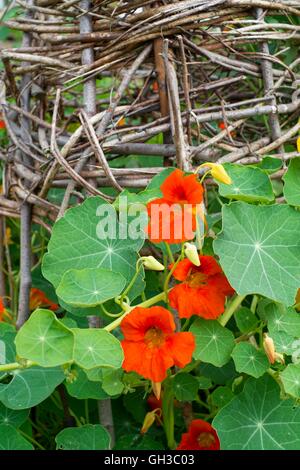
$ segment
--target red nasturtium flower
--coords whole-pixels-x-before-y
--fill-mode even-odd
[[[220,450],[220,444],[219,439],[216,432],[212,426],[207,422],[201,419],[197,419],[192,421],[189,427],[188,432],[183,434],[180,442],[177,448],[179,450]]]
[[[147,208],[150,219],[149,224],[146,229],[150,240],[155,243],[163,242],[172,243],[180,243],[194,238],[196,227],[196,214],[201,212],[200,204],[203,202],[203,190],[202,186],[198,181],[195,174],[185,175],[181,170],[176,169],[166,178],[160,188],[163,196],[152,201],[147,204]]]
[[[6,126],[4,121],[0,119],[0,129],[6,129]]]
[[[58,309],[59,305],[53,302],[49,299],[46,296],[44,292],[39,289],[36,288],[32,288],[30,292],[30,310],[32,311],[39,307],[44,307],[54,311]]]
[[[163,241],[170,243],[180,243],[194,238],[196,227],[196,215],[197,213],[203,216],[201,204],[203,200],[203,190],[202,186],[198,181],[196,175],[185,175],[181,170],[176,169],[168,176],[160,187],[163,197],[151,201],[147,206],[150,222],[146,230],[148,232],[150,240],[156,243]]]
[[[195,346],[195,342],[193,334],[186,332],[175,333],[175,325],[174,320],[170,312],[164,308],[155,305],[155,307],[147,308],[136,307],[128,314],[124,318],[121,323],[121,329],[125,339],[121,342],[125,358],[122,366],[127,372],[134,371],[155,383],[161,382],[166,378],[168,369],[173,366],[183,367],[191,362],[192,356]]]
[[[197,315],[206,319],[216,319],[224,312],[226,296],[232,295],[234,292],[217,261],[211,256],[199,256],[200,262],[200,266],[195,266],[190,260],[186,259],[179,262],[172,275],[178,280],[183,282],[170,289],[169,296],[170,306],[178,310],[180,318],[189,318],[193,315]]]

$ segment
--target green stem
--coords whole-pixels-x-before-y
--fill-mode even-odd
[[[140,263],[137,267],[136,271],[134,275],[126,289],[124,291],[121,296],[121,305],[124,298],[129,292],[133,286],[138,276],[141,269],[142,269],[143,263]]]
[[[102,303],[100,306],[100,308],[105,315],[112,318],[117,318],[121,316],[124,312],[123,309],[121,312],[114,314],[111,313],[107,311],[107,310]]]
[[[251,303],[250,309],[253,314],[255,314],[257,305],[258,303],[258,296],[256,295],[254,295]]]
[[[182,244],[181,248],[181,252],[175,263],[174,263],[165,280],[163,290],[164,288],[164,292],[167,303],[168,303],[168,298],[169,282],[178,264],[184,257],[184,244]]]
[[[171,263],[174,263],[175,262],[174,257],[169,244],[166,241],[165,244],[166,250],[167,252]]]
[[[210,413],[211,411],[209,405],[208,405],[202,400],[198,397],[196,399],[197,403],[199,403],[202,407],[206,408]]]
[[[19,369],[25,369],[33,366],[37,364],[31,361],[27,361],[26,364],[21,364],[17,362],[6,364],[4,364],[0,365],[0,372],[7,372]]]
[[[104,330],[109,331],[111,331],[118,327],[122,321],[125,316],[133,310],[133,309],[138,307],[147,308],[151,306],[160,301],[166,301],[166,296],[165,292],[163,292],[135,306],[130,307],[125,311],[123,315],[105,327],[104,326]]]
[[[181,328],[181,332],[188,330],[188,329],[190,322],[190,318],[187,318],[184,322],[183,326]]]
[[[225,326],[228,322],[234,313],[239,307],[242,302],[246,296],[247,295],[237,295],[230,303],[227,307],[224,313],[219,319],[219,323],[223,326]]]
[[[172,450],[176,448],[176,444],[174,436],[174,396],[171,379],[167,379],[164,384],[164,391],[162,403],[163,420],[164,428],[167,440],[168,446]]]
[[[18,429],[18,432],[25,438],[41,450],[46,450],[42,445],[38,443],[35,439],[20,429]]]
[[[88,399],[85,399],[85,418],[86,424],[89,424],[89,404]]]

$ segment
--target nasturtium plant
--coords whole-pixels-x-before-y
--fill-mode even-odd
[[[293,207],[275,202],[269,175],[279,167],[277,159],[270,157],[262,165],[245,167],[235,164],[204,164],[202,179],[208,174],[217,181],[219,188],[216,205],[208,205],[208,214],[204,212],[205,189],[196,173],[167,168],[155,177],[144,191],[124,191],[111,203],[98,196],[91,196],[70,209],[55,223],[40,267],[35,269],[29,319],[16,328],[14,318],[3,303],[0,312],[8,321],[0,321],[0,427],[6,435],[0,435],[0,448],[30,449],[48,447],[61,450],[139,450],[300,449],[300,419],[298,403],[300,396],[300,294],[300,213]],[[36,409],[51,425],[50,437],[45,441],[30,409]]]
[[[194,457],[195,452],[237,450],[300,450],[300,67],[299,58],[300,0],[4,0],[0,4],[0,451],[49,451],[70,459],[71,451],[96,451],[97,465],[192,464],[204,459]],[[134,451],[149,451],[149,459],[137,456]]]

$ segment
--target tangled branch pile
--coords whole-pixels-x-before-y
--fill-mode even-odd
[[[21,47],[1,50],[0,55],[4,65],[0,94],[1,111],[11,143],[0,155],[5,164],[4,191],[0,198],[0,214],[18,218],[23,211],[23,226],[30,220],[32,208],[33,220],[50,230],[51,223],[69,207],[72,194],[81,199],[87,194],[100,194],[108,199],[125,187],[142,188],[161,167],[175,164],[179,167],[188,170],[204,161],[254,163],[274,151],[285,161],[297,155],[295,142],[300,126],[298,119],[300,103],[299,88],[300,80],[299,69],[300,59],[295,53],[300,37],[300,8],[298,0],[189,0],[173,1],[133,0],[127,1],[91,0],[17,0],[21,13],[5,23],[8,27],[24,32]],[[61,205],[55,204],[51,196],[53,188],[66,188]],[[104,187],[112,187],[115,191],[106,191]]]

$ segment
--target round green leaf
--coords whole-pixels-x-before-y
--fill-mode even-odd
[[[120,341],[107,331],[102,329],[73,329],[74,336],[75,340],[74,345],[74,352],[73,359],[78,365],[84,369],[90,369],[100,367],[120,368],[124,359],[123,352]]]
[[[277,332],[284,332],[292,336],[296,337],[300,337],[300,314],[292,308],[286,308],[284,305],[272,302],[267,305],[265,309],[266,318],[268,322],[268,327],[271,337]]]
[[[185,373],[179,373],[174,376],[173,386],[175,398],[180,401],[191,401],[196,399],[198,395],[199,384],[197,378],[189,374]]]
[[[44,367],[53,367],[72,361],[74,337],[71,330],[67,328],[58,320],[52,311],[41,309],[37,309],[30,317],[18,332],[15,340],[17,353],[21,357],[32,361]]]
[[[256,206],[240,202],[236,202],[222,208],[223,214],[223,229],[214,242],[215,253],[219,256],[221,265],[231,285],[239,294],[244,295],[256,293],[287,305],[292,305],[300,284],[300,272],[299,268],[300,250],[300,214],[291,207],[284,205]]]
[[[30,443],[20,435],[18,431],[13,426],[6,424],[0,424],[0,450],[13,450],[11,451],[20,450],[34,450],[34,448],[31,443]]]
[[[23,424],[27,419],[29,415],[29,410],[16,411],[8,408],[1,403],[0,404],[0,425],[4,424],[8,424],[12,426],[17,428]]]
[[[252,378],[248,380],[245,385],[244,390],[224,407],[220,411],[213,421],[213,426],[216,430],[220,439],[222,450],[300,450],[300,407],[294,407],[294,400],[281,400],[279,386],[270,376],[266,375],[257,380]]]
[[[34,367],[26,369],[17,370],[12,374],[13,378],[9,384],[0,386],[0,400],[6,407],[17,410],[30,408],[38,404],[43,401],[52,394],[55,389],[65,378],[64,371],[60,368],[49,368]]]
[[[256,317],[251,311],[251,310],[245,307],[241,307],[238,311],[235,312],[234,317],[237,325],[241,333],[249,332],[254,329],[255,329],[258,323],[258,321]]]
[[[208,389],[212,387],[212,383],[211,379],[203,376],[199,377],[196,377],[198,381],[198,386],[199,390],[204,390]]]
[[[100,425],[87,425],[77,428],[68,428],[63,430],[57,435],[55,440],[57,445],[57,449],[64,450],[106,450],[110,448],[110,435],[104,427]]]
[[[283,353],[287,355],[292,355],[295,351],[295,345],[298,346],[300,345],[300,342],[297,343],[298,340],[297,340],[292,336],[282,331],[277,331],[279,332],[273,332],[272,334],[272,338],[274,342],[275,346],[275,350],[280,353]]]
[[[216,321],[211,321],[202,319],[198,319],[191,325],[190,331],[195,335],[196,345],[194,353],[194,358],[214,365],[220,367],[227,363],[230,359],[230,356],[234,346],[234,337],[232,332],[226,328],[222,326]]]
[[[0,322],[0,364],[6,364],[10,363],[15,362],[16,353],[14,339],[15,341],[16,331],[12,326],[7,324],[3,322]],[[0,379],[7,374],[0,372]]]
[[[124,389],[124,384],[121,379],[123,375],[123,371],[121,370],[106,370],[104,369],[102,373],[102,385],[103,389],[108,395],[113,396],[118,395],[122,393]]]
[[[126,282],[125,278],[120,274],[105,269],[93,268],[80,270],[72,269],[65,273],[57,289],[58,296],[65,302],[73,306],[80,307],[93,307],[99,305],[121,293],[125,286]]]
[[[273,173],[277,171],[282,168],[282,161],[280,158],[276,158],[272,156],[265,156],[259,163],[255,165],[255,166],[268,173]]]
[[[234,361],[236,369],[238,372],[247,374],[257,378],[263,375],[270,366],[269,361],[267,357],[263,351],[257,350],[254,346],[249,343],[243,342],[239,342],[234,348],[232,352],[232,357]]]
[[[90,381],[97,382],[102,382],[103,374],[103,368],[99,367],[91,369],[88,370],[85,370],[87,376]]]
[[[64,274],[70,269],[103,268],[122,274],[129,283],[135,272],[135,265],[137,258],[136,252],[142,247],[144,240],[142,236],[135,239],[128,236],[129,225],[125,223],[118,223],[117,215],[115,209],[103,199],[97,196],[88,198],[80,205],[70,209],[54,225],[50,241],[48,245],[48,253],[44,256],[42,270],[45,277],[57,288]],[[107,235],[101,232],[107,229],[105,219],[107,218],[107,223],[112,222],[113,232]]]
[[[284,371],[280,373],[280,377],[282,381],[284,388],[285,392],[290,395],[298,399],[300,398],[300,364],[289,364],[285,369]]]
[[[222,183],[218,183],[220,195],[229,199],[243,200],[249,202],[271,202],[274,200],[274,196],[271,183],[267,174],[259,169],[259,168],[228,163],[224,163],[224,167],[226,171],[232,179],[232,184],[227,185]]]
[[[283,193],[287,203],[293,206],[300,206],[300,182],[299,178],[300,170],[300,158],[295,158],[290,160],[289,166],[287,171],[283,178],[285,184],[284,185]]]
[[[70,395],[78,399],[89,399],[102,400],[107,398],[107,394],[104,391],[102,387],[101,382],[92,381],[88,380],[87,376],[83,370],[79,368],[75,368],[75,371],[77,378],[70,383],[66,381],[66,387],[69,394]]]
[[[233,392],[230,388],[225,386],[221,386],[214,390],[211,396],[212,403],[219,408],[221,408],[231,401],[234,396]]]

